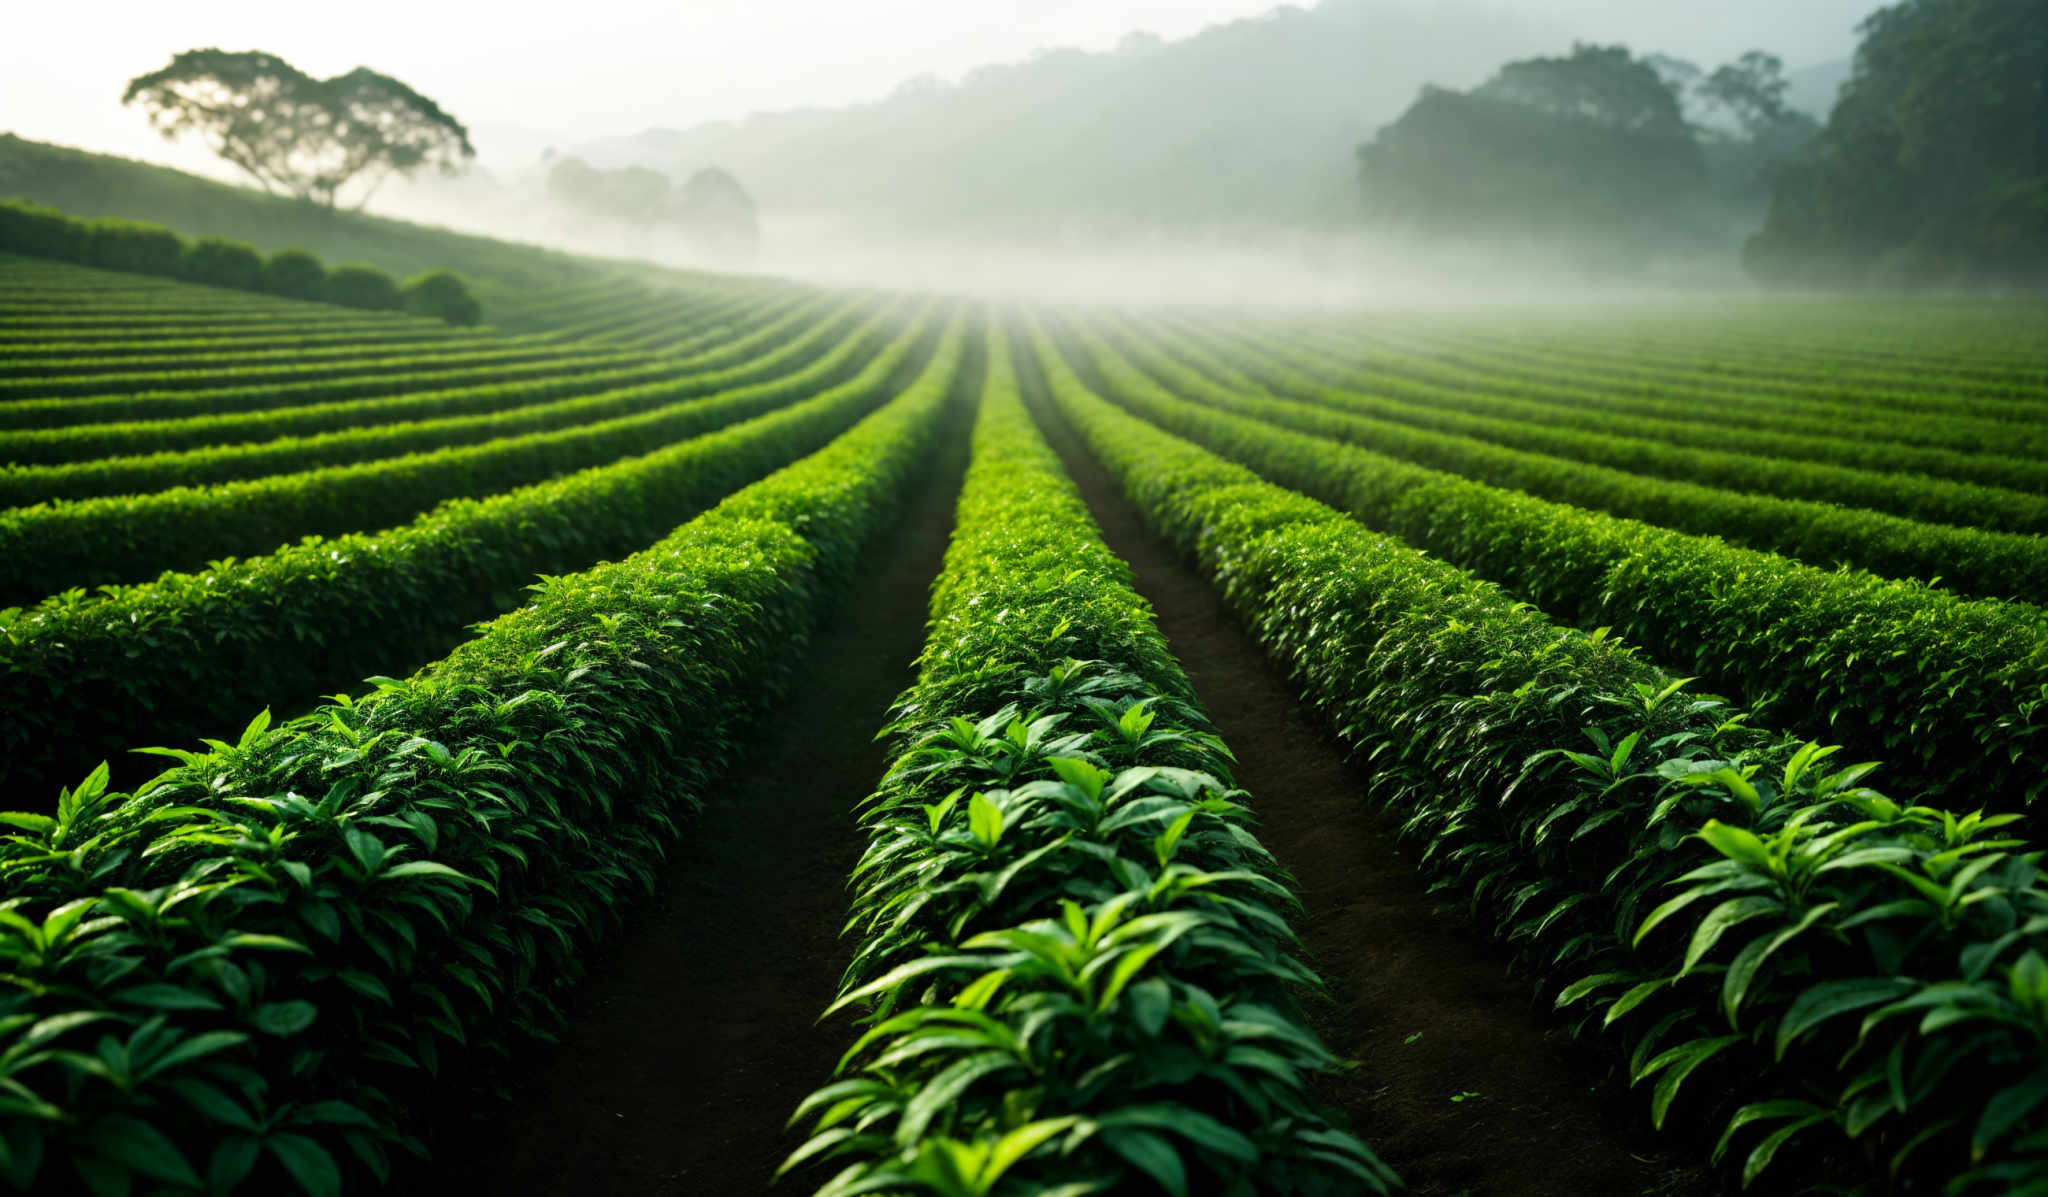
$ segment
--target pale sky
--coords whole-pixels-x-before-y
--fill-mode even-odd
[[[804,105],[835,105],[881,97],[906,78],[928,72],[951,78],[983,63],[1016,60],[1045,45],[1106,49],[1134,29],[1180,38],[1206,25],[1269,10],[1272,0],[589,0],[533,7],[434,0],[346,0],[334,5],[291,0],[59,0],[0,0],[0,131],[195,168],[212,161],[202,148],[169,146],[149,130],[144,115],[117,103],[127,78],[161,67],[178,50],[202,46],[271,50],[318,76],[367,65],[415,86],[475,129],[524,129],[573,141]],[[1557,25],[1563,50],[1572,37],[1669,52],[1710,64],[1761,45],[1796,67],[1849,54],[1856,22],[1877,5],[1867,0],[1477,0]],[[492,156],[489,138],[478,138],[486,161]],[[1388,0],[1426,8],[1429,0]]]

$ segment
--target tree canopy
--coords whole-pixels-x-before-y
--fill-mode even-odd
[[[1918,284],[1988,281],[2038,285],[2048,281],[2048,5],[2038,0],[1906,0],[1876,12],[1864,22],[1854,70],[1818,140],[1813,160],[1779,179],[1766,227],[1747,247],[1746,262],[1757,277],[1782,282]]]
[[[1521,249],[1539,246],[1547,256],[1601,269],[1638,267],[1661,255],[1725,254],[1760,223],[1775,179],[1805,152],[1816,125],[1788,107],[1782,63],[1770,54],[1755,50],[1710,72],[1681,59],[1659,54],[1636,56],[1625,47],[1578,44],[1569,54],[1510,62],[1470,93],[1427,87],[1406,113],[1358,150],[1369,218],[1399,232]]]
[[[334,207],[342,188],[362,177],[370,182],[356,203],[359,207],[385,178],[431,166],[451,175],[476,154],[463,125],[432,101],[400,81],[362,67],[327,79],[312,78],[277,55],[259,51],[230,52],[209,48],[178,53],[165,68],[129,80],[122,104],[140,104],[167,139],[195,132],[209,142],[217,153],[272,189]]]

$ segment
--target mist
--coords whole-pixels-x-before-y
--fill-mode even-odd
[[[337,70],[352,51],[402,74],[469,123],[479,156],[466,175],[393,180],[373,195],[368,211],[591,254],[818,282],[1043,299],[1303,308],[1547,295],[1562,291],[1743,286],[1739,246],[1763,221],[1759,200],[1609,270],[1548,227],[1485,234],[1365,218],[1358,154],[1433,90],[1478,89],[1508,62],[1565,53],[1576,43],[1614,44],[1712,67],[1748,49],[1767,49],[1787,61],[1795,99],[1823,117],[1843,74],[1867,0],[1784,6],[1745,0],[1708,13],[1610,0],[1329,0],[1309,8],[1255,3],[941,6],[913,0],[863,8],[861,21],[807,19],[795,0],[749,11],[713,3],[677,22],[633,2],[607,5],[534,64],[530,30],[472,29],[461,58],[422,56],[412,38],[352,48],[350,30],[305,51],[306,32],[284,15],[226,3],[173,23],[144,14],[114,37],[122,71],[153,65],[149,40],[251,42]],[[674,190],[705,169],[729,175],[743,191],[757,231],[747,253],[708,253],[663,213],[630,221],[567,203],[549,181],[567,159],[596,172],[655,172]],[[139,113],[106,104],[112,71],[94,103],[29,110],[20,101],[36,70],[0,78],[0,101],[19,132],[235,178],[199,144],[148,139]],[[543,74],[568,88],[511,87],[522,72]],[[44,117],[70,111],[71,130]]]

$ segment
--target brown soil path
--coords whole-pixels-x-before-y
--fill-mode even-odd
[[[1396,847],[1392,821],[1366,806],[1364,774],[1351,767],[1313,713],[1299,705],[1285,677],[1229,615],[1213,586],[1146,528],[1136,510],[1044,399],[1035,362],[1020,346],[1017,356],[1028,399],[1114,550],[1130,563],[1165,635],[1238,762],[1236,775],[1260,816],[1259,836],[1293,875],[1306,910],[1295,919],[1313,965],[1328,983],[1331,1001],[1310,1003],[1309,1013],[1327,1044],[1360,1067],[1324,1087],[1324,1100],[1347,1111],[1357,1132],[1420,1194],[1429,1197],[1696,1197],[1718,1191],[1712,1179],[1652,1138],[1643,1093],[1626,1094],[1590,1053],[1572,1044],[1503,966],[1503,952],[1452,915],[1438,912],[1418,870]]]
[[[885,747],[872,739],[897,695],[914,679],[911,666],[923,643],[929,586],[939,572],[968,455],[964,404],[922,484],[813,645],[810,673],[773,716],[754,752],[688,826],[660,892],[582,988],[561,1039],[515,1077],[512,1107],[480,1110],[471,1124],[444,1129],[434,1165],[408,1181],[408,1193],[597,1197],[707,1197],[764,1192],[779,1162],[803,1140],[783,1125],[803,1096],[824,1081],[852,1035],[845,1019],[815,1023],[834,997],[851,948],[837,937],[849,903],[844,881],[866,844],[853,808],[882,775]]]

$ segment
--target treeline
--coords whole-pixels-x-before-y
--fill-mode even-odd
[[[481,307],[463,277],[449,270],[427,270],[401,283],[375,265],[352,263],[328,267],[307,250],[283,249],[267,257],[250,244],[218,237],[186,238],[165,225],[114,218],[80,219],[54,208],[19,199],[0,201],[0,251],[375,311],[404,311],[439,318],[456,325],[475,325],[481,320]]]
[[[1741,247],[1744,266],[1759,282],[1805,286],[1918,286],[2048,283],[2048,7],[2037,0],[1901,0],[1866,20],[1852,75],[1824,126],[1786,104],[1788,85],[1778,58],[1758,50],[1710,72],[1681,60],[1617,46],[1577,45],[1569,55],[1513,61],[1469,93],[1428,86],[1403,115],[1358,149],[1368,219],[1384,230],[1417,239],[1545,253],[1590,268],[1637,270],[1672,256],[1722,256]]]
[[[1369,219],[1413,239],[1544,247],[1552,256],[1599,269],[1635,269],[1672,254],[1725,253],[1761,220],[1777,175],[1806,150],[1818,126],[1785,103],[1787,83],[1777,57],[1754,51],[1711,72],[1667,56],[1635,56],[1627,47],[1580,45],[1567,55],[1513,61],[1469,93],[1428,86],[1408,110],[1358,151]]]
[[[546,178],[548,196],[557,206],[580,217],[626,228],[644,245],[659,227],[677,231],[701,259],[715,265],[745,265],[757,255],[760,237],[754,201],[730,173],[712,166],[698,170],[678,189],[664,172],[636,164],[610,170],[595,168],[578,156],[556,158]]]
[[[2048,5],[2036,0],[1907,0],[1878,11],[1864,23],[1854,70],[1812,152],[1780,180],[1764,229],[1745,246],[1744,264],[1760,281],[1799,285],[1935,286],[1965,284],[2048,286]]]

